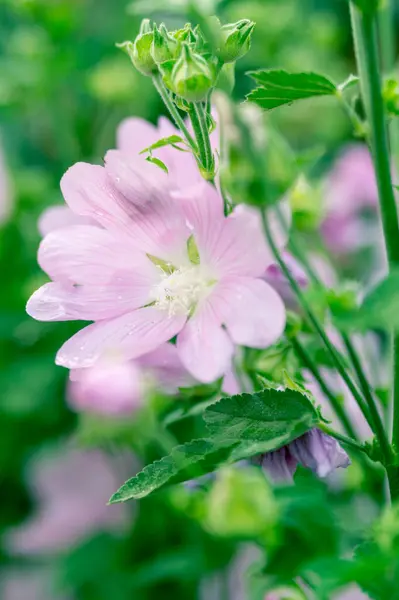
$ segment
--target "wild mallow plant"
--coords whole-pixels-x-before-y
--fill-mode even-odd
[[[236,106],[216,89],[234,84],[234,63],[249,51],[255,24],[247,19],[228,24],[198,16],[201,23],[172,31],[145,18],[135,40],[121,43],[136,69],[153,81],[171,121],[161,117],[157,127],[133,117],[121,123],[117,133],[117,149],[108,151],[101,166],[77,162],[60,181],[66,206],[50,208],[42,218],[39,263],[51,280],[32,295],[26,308],[33,318],[44,321],[91,321],[61,347],[55,362],[70,370],[70,402],[76,411],[115,417],[136,413],[154,393],[170,396],[157,413],[156,435],[169,452],[123,484],[110,499],[111,504],[142,498],[167,485],[189,482],[171,489],[187,495],[177,503],[216,535],[254,541],[265,550],[263,561],[254,571],[254,599],[279,586],[290,586],[294,598],[324,598],[351,583],[357,583],[374,598],[395,598],[395,573],[399,573],[397,508],[388,509],[399,497],[399,225],[392,174],[386,98],[379,66],[377,24],[380,14],[375,0],[349,2],[358,73],[337,84],[319,73],[266,69],[248,73],[255,85],[244,106]],[[346,110],[356,135],[367,140],[373,159],[387,260],[387,274],[370,292],[337,284],[333,290],[326,286],[309,248],[299,240],[291,217],[290,196],[306,172],[306,161],[297,161],[288,177],[278,178],[272,159],[273,139],[259,140],[259,132],[248,117],[248,105],[267,112],[298,101],[327,95]],[[353,468],[376,504],[387,504],[373,526],[359,515],[359,528],[368,532],[344,536],[337,524],[332,491],[318,480],[353,462],[347,477],[335,477],[335,490],[346,486]],[[362,350],[369,330],[378,332],[380,365],[391,363],[390,384],[384,394],[375,386]],[[239,174],[248,182],[240,193]],[[362,432],[371,433],[364,443]]]

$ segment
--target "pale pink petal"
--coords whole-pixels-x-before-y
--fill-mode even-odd
[[[140,155],[134,156],[129,155],[118,150],[109,150],[105,156],[105,168],[116,188],[129,202],[136,206],[150,205],[154,203],[158,203],[162,204],[168,200],[169,184],[169,179],[167,174],[158,166],[150,162],[146,161],[145,156]]]
[[[173,195],[179,203],[179,209],[182,210],[189,230],[194,235],[197,246],[201,255],[203,250],[206,258],[214,246],[218,243],[219,237],[223,229],[224,220],[223,205],[223,199],[214,186],[204,181],[185,189],[173,192]]]
[[[61,189],[65,200],[72,211],[78,215],[91,218],[106,228],[121,230],[129,233],[131,224],[130,219],[129,206],[125,198],[117,192],[104,167],[79,162],[68,169],[61,180]]]
[[[139,369],[133,361],[117,362],[110,360],[102,361],[90,368],[71,371],[71,377],[68,387],[68,402],[75,410],[111,416],[128,415],[140,406],[144,390],[143,379]]]
[[[241,390],[239,382],[232,367],[231,367],[226,373],[223,380],[222,389],[223,392],[229,395],[235,395],[239,394],[244,390]]]
[[[78,284],[107,285],[125,286],[134,283],[139,285],[155,283],[159,278],[159,271],[145,254],[139,253],[129,239],[121,235],[117,237],[104,229],[97,227],[80,225],[76,225],[71,227],[54,231],[46,236],[39,246],[38,261],[42,269],[54,280]]]
[[[215,312],[210,302],[206,300],[197,310],[194,316],[188,320],[186,325],[177,338],[177,347],[181,361],[192,375],[197,379],[205,383],[211,382],[220,377],[230,368],[234,347],[227,333],[223,330]]]
[[[242,275],[255,276],[260,276],[274,259],[265,241],[259,214],[248,207],[239,205],[224,221],[219,235],[209,236],[209,245],[201,249],[201,257],[207,265],[214,269],[218,276]]]
[[[263,280],[244,277],[238,277],[224,280],[215,287],[210,300],[219,318],[226,326],[231,337],[236,344],[257,348],[265,348],[272,344],[282,335],[285,325],[285,309],[283,301],[274,289]]]
[[[175,336],[183,327],[186,320],[185,316],[169,316],[167,312],[161,311],[154,307],[144,307],[110,320],[94,323],[81,330],[66,342],[59,351],[56,358],[56,363],[70,369],[90,367],[106,354],[120,357],[124,360],[134,358],[151,351],[161,344]]]
[[[124,152],[131,154],[139,154],[142,150],[156,142],[161,137],[156,127],[150,123],[140,118],[132,117],[122,121],[117,130],[117,147]]]
[[[38,224],[39,232],[43,238],[49,233],[55,230],[79,224],[88,225],[96,225],[95,221],[87,217],[81,217],[75,213],[66,205],[58,205],[52,206],[43,211],[39,219]]]
[[[131,311],[147,304],[150,300],[150,286],[148,282],[136,281],[123,284],[79,286],[61,283],[47,283],[36,291],[28,301],[26,309],[28,314],[37,320],[44,321],[87,320],[93,321],[111,318]]]

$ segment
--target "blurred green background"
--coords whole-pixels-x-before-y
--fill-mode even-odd
[[[62,202],[58,180],[70,165],[80,160],[99,162],[107,149],[114,146],[116,125],[124,118],[132,114],[155,122],[163,108],[149,80],[137,73],[115,43],[135,37],[143,15],[180,27],[190,18],[190,10],[183,0],[136,1],[130,4],[123,0],[0,0],[0,136],[4,165],[0,239],[0,269],[2,280],[0,299],[0,531],[2,535],[0,559],[2,599],[9,600],[107,600],[169,598],[184,600],[222,598],[215,574],[225,571],[237,547],[232,541],[215,537],[192,517],[179,493],[162,493],[126,509],[122,528],[108,527],[101,519],[86,532],[85,527],[68,546],[21,554],[10,541],[10,533],[39,511],[44,498],[57,493],[43,485],[44,475],[37,474],[32,464],[55,457],[79,446],[75,433],[83,426],[65,404],[64,394],[67,372],[54,365],[55,351],[77,327],[74,323],[36,323],[25,314],[26,299],[46,278],[35,262],[39,236],[36,223],[44,208]],[[319,71],[340,82],[354,69],[346,2],[342,0],[260,0],[219,1],[208,7],[225,22],[247,17],[257,22],[251,52],[238,63],[234,96],[240,103],[252,85],[245,71],[263,67]],[[293,148],[299,150],[321,144],[327,149],[327,162],[351,136],[350,125],[343,111],[325,101],[282,109],[271,118]],[[104,426],[104,431],[85,432],[83,441],[104,446],[110,462],[107,468],[122,474],[115,477],[116,485],[138,465],[128,456],[120,471],[116,469],[112,434]],[[144,443],[138,426],[133,442],[137,455]],[[99,492],[98,499],[103,506],[111,489]],[[61,510],[62,527],[68,529],[67,510]],[[149,448],[150,455],[159,456],[159,448]]]

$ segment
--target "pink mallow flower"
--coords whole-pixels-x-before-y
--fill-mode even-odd
[[[350,461],[348,456],[335,439],[315,428],[309,431],[292,442],[275,451],[262,454],[254,457],[253,462],[260,465],[271,480],[275,482],[291,482],[298,465],[300,465],[311,470],[319,477],[323,478],[327,476],[337,468],[345,468],[349,466]]]
[[[327,180],[325,194],[325,205],[326,215],[321,228],[322,233],[326,243],[331,250],[339,254],[355,251],[365,246],[372,246],[377,243],[382,234],[377,216],[378,204],[378,193],[372,160],[367,146],[359,143],[347,146],[337,160]],[[365,213],[371,213],[366,219]]]
[[[239,205],[228,217],[224,216],[222,198],[214,187],[192,175],[190,188],[180,188],[172,168],[168,174],[127,148],[106,153],[104,167],[79,162],[69,169],[62,179],[61,188],[69,208],[80,217],[88,218],[97,224],[75,225],[51,230],[39,247],[39,264],[52,280],[34,293],[27,305],[27,312],[36,319],[46,321],[80,320],[93,321],[64,344],[57,354],[56,363],[71,369],[92,367],[105,356],[115,354],[126,360],[135,359],[155,349],[175,336],[177,352],[183,365],[199,381],[210,382],[220,377],[229,369],[235,344],[263,349],[275,342],[285,329],[285,312],[282,300],[273,288],[262,279],[266,267],[273,262],[271,251],[265,242],[257,210]],[[275,231],[279,246],[285,242],[280,232]],[[175,168],[186,169],[187,158]],[[168,148],[179,156],[186,154]],[[130,139],[135,139],[133,126]]]
[[[59,453],[39,457],[31,462],[28,477],[28,483],[39,508],[27,521],[8,533],[7,544],[8,550],[16,554],[33,555],[47,555],[70,548],[84,538],[99,531],[123,531],[129,521],[128,513],[126,507],[107,507],[108,497],[117,487],[119,477],[116,472],[122,465],[99,451],[82,451],[69,448],[60,455]]]
[[[151,389],[159,389],[166,394],[172,394],[177,392],[179,387],[188,387],[194,384],[194,380],[190,377],[180,361],[176,347],[168,342],[160,346],[155,350],[134,360],[121,362],[109,357],[100,361],[92,367],[84,369],[76,369],[71,371],[67,397],[69,403],[74,410],[112,416],[130,415],[142,405],[143,399]]]

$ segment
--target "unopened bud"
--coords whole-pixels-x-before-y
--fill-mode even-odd
[[[153,40],[153,32],[149,19],[143,19],[141,24],[140,31],[134,42],[127,41],[117,46],[126,51],[135,67],[143,74],[149,76],[153,75],[157,68],[151,53],[151,48]]]
[[[251,38],[255,23],[247,19],[243,19],[235,23],[222,26],[221,31],[222,40],[219,52],[219,56],[222,61],[226,63],[233,62],[239,59],[249,51],[251,43]]]
[[[182,52],[173,69],[171,76],[171,82],[172,90],[178,95],[189,102],[198,102],[206,98],[207,94],[214,85],[215,77],[214,71],[212,63],[208,63],[201,55],[194,53],[187,44],[183,44],[182,48]]]
[[[186,42],[190,44],[195,44],[197,39],[197,37],[195,33],[192,28],[190,23],[186,23],[184,27],[184,28],[177,30],[173,33],[174,38],[179,41],[182,42]]]
[[[153,38],[151,49],[151,54],[154,61],[158,64],[174,58],[176,54],[178,46],[178,42],[169,34],[163,22],[158,28],[154,25]]]

